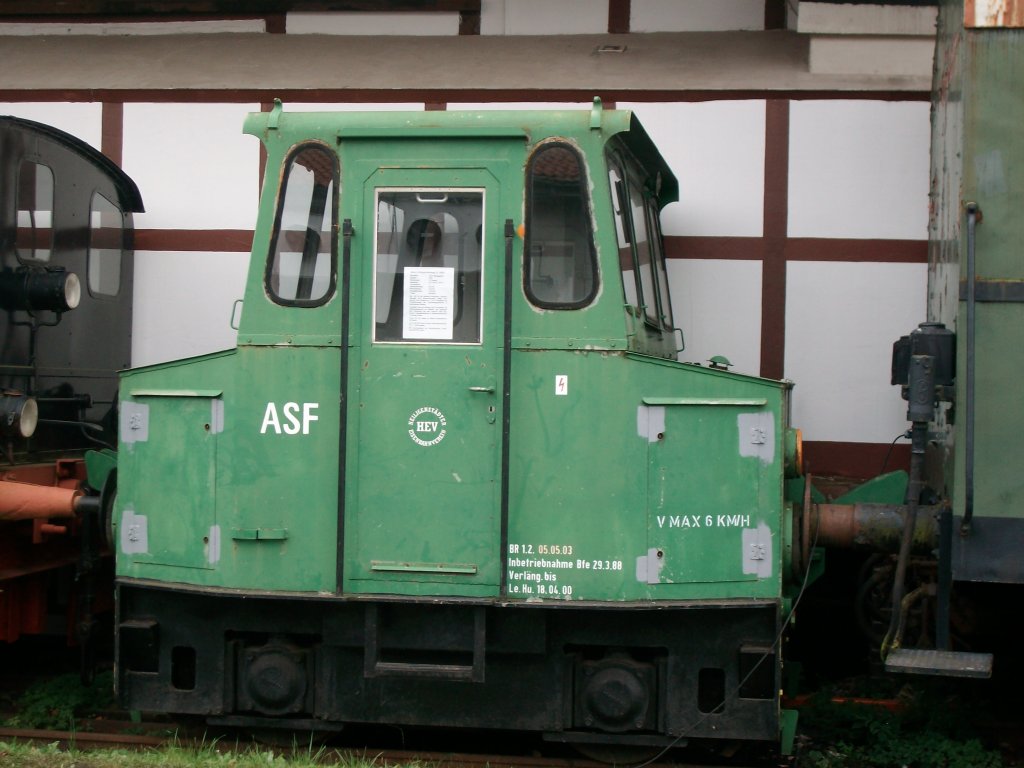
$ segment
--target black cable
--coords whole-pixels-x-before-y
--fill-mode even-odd
[[[901,433],[894,438],[890,444],[878,475],[885,474],[885,469],[888,463],[895,445],[899,439],[909,439],[911,436],[911,430],[906,430],[905,432]]]

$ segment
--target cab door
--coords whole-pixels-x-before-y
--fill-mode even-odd
[[[506,188],[509,165],[490,161],[486,167],[377,167],[363,175],[361,234],[353,248],[353,299],[349,384],[345,527],[344,586],[345,591],[418,595],[497,595],[501,578],[502,485],[501,480],[505,286],[506,220],[519,197]]]

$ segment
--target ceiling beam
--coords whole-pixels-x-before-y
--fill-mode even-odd
[[[243,3],[233,0],[77,0],[70,2],[66,0],[2,0],[0,4],[0,17],[9,19],[20,18],[69,18],[183,16],[258,16],[296,11],[307,12],[454,12],[479,15],[481,8],[481,0],[249,0]]]

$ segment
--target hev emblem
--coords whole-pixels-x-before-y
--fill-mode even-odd
[[[441,411],[433,407],[421,407],[412,413],[408,420],[408,433],[411,439],[419,445],[428,447],[435,445],[441,441],[446,434],[446,419]]]

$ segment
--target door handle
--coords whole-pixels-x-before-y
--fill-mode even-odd
[[[488,386],[471,386],[468,388],[470,392],[492,394],[495,392],[495,388],[492,384]],[[488,405],[486,416],[487,423],[494,424],[496,420],[496,409],[494,405]]]

